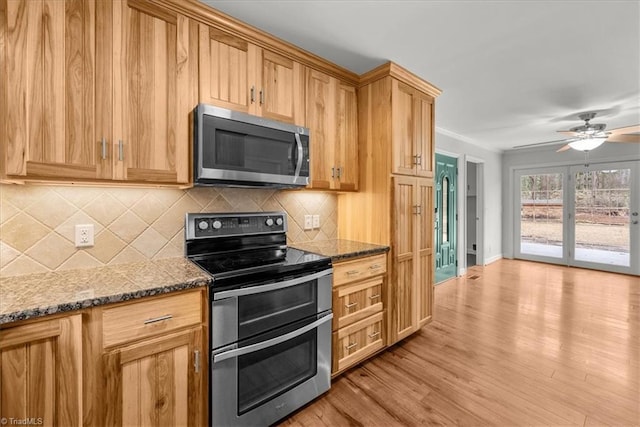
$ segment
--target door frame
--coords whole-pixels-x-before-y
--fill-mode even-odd
[[[459,274],[464,274],[467,268],[466,254],[467,242],[466,218],[467,206],[468,185],[469,179],[467,175],[467,167],[468,163],[474,163],[476,166],[476,215],[478,219],[476,221],[476,265],[485,266],[484,245],[485,213],[484,204],[484,169],[485,163],[483,159],[473,157],[468,155],[463,155],[463,175],[459,174],[458,179],[464,183],[464,194],[459,199],[459,203],[462,203],[460,211],[462,212],[462,219],[458,221],[462,242],[459,248],[459,256],[461,252],[463,255],[460,259],[464,260],[463,265],[463,271]],[[460,225],[463,221],[465,223]]]

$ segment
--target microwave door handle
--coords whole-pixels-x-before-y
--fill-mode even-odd
[[[299,177],[302,166],[303,158],[303,148],[299,133],[294,134],[295,138],[297,147],[297,159],[296,168],[294,174],[295,178]]]
[[[266,285],[236,289],[214,293],[213,301],[229,298],[250,295],[281,289],[297,285],[314,280],[332,274],[332,269],[327,269],[317,273],[281,282],[271,283]]]
[[[294,331],[288,333],[265,341],[244,347],[222,352],[213,356],[213,364],[229,359],[256,352],[282,343],[297,337],[312,330],[329,321],[333,318],[333,314],[331,313],[314,322]]]

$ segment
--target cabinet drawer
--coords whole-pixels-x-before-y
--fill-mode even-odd
[[[202,301],[201,292],[190,292],[161,298],[108,308],[103,310],[103,347],[108,347],[172,331],[186,326],[200,324],[202,316]]]
[[[383,277],[375,277],[375,278],[338,287],[333,290],[333,308],[334,316],[333,331],[351,324],[383,310],[382,295]]]
[[[334,264],[333,281],[334,286],[339,286],[346,283],[382,274],[386,272],[386,254],[382,254],[352,261]]]
[[[333,373],[341,371],[365,359],[385,346],[384,311],[373,315],[356,323],[340,329],[333,333]]]

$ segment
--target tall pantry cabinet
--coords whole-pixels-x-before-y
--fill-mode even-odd
[[[434,100],[440,93],[439,89],[395,64],[387,63],[362,76],[358,94],[359,182],[360,192],[340,194],[338,199],[339,219],[338,231],[340,238],[364,241],[391,246],[388,271],[389,283],[388,302],[388,346],[415,332],[431,320],[433,307],[434,261],[433,255],[434,203],[433,199],[434,131]]]

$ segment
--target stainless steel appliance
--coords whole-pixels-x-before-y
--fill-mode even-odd
[[[210,292],[210,345],[211,349],[210,374],[210,419],[213,426],[257,425],[266,426],[277,421],[329,389],[331,361],[331,298],[332,268],[329,258],[287,247],[286,242],[287,217],[281,212],[237,214],[203,213],[186,214],[186,256],[213,276]]]
[[[306,186],[309,182],[309,129],[200,103],[194,110],[194,179],[196,185],[206,185],[290,187]]]

